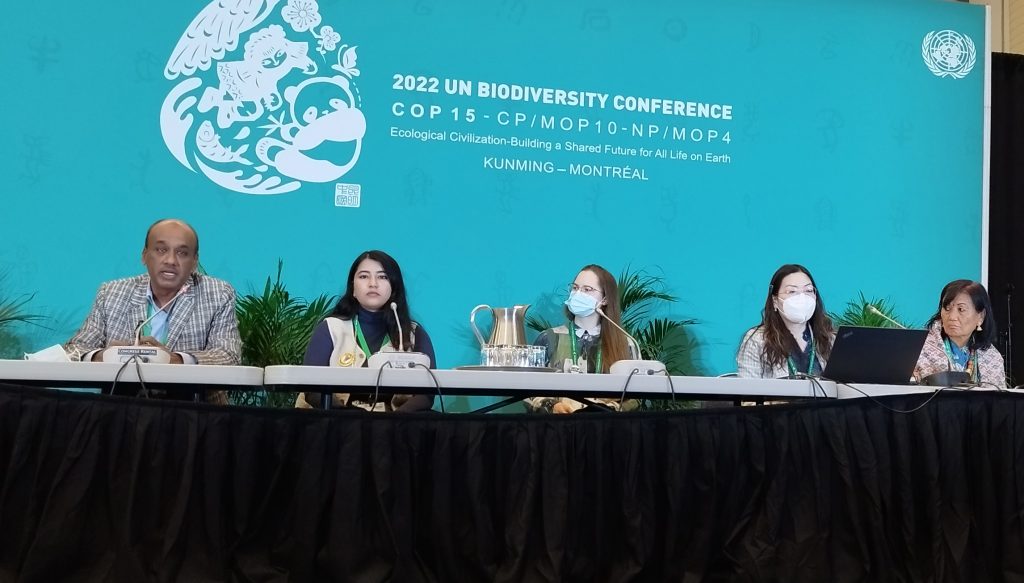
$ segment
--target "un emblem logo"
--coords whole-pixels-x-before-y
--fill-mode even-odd
[[[922,57],[929,70],[938,77],[952,77],[958,79],[962,78],[969,74],[975,65],[976,61],[976,50],[973,41],[967,36],[952,30],[930,31],[924,38],[922,44]]]

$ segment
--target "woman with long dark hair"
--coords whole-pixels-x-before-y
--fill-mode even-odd
[[[830,355],[834,336],[834,330],[812,276],[805,267],[795,264],[787,264],[780,267],[772,277],[762,313],[762,322],[747,331],[742,340],[736,357],[738,376],[758,378],[794,378],[799,375],[820,376]]]
[[[411,319],[404,281],[398,264],[387,252],[372,250],[360,254],[351,265],[344,294],[330,316],[320,323],[313,333],[303,361],[303,365],[349,367],[364,367],[371,355],[380,352],[397,351],[400,345],[404,350],[421,352],[429,356],[431,369],[437,366],[431,341],[425,329]],[[335,393],[333,397],[333,406],[380,410],[415,411],[429,409],[433,403],[433,397],[428,395],[407,396],[400,395],[381,403],[375,403],[366,396]],[[308,408],[319,401],[312,394],[300,396],[295,405]]]
[[[544,330],[533,343],[546,348],[548,366],[563,372],[580,373],[608,373],[610,365],[620,360],[640,358],[638,348],[634,349],[626,335],[610,323],[601,324],[605,318],[621,325],[621,312],[617,282],[612,274],[599,265],[592,264],[583,267],[569,286],[565,309],[566,324]],[[537,397],[524,400],[528,409],[537,412],[571,413],[586,407],[587,403],[564,397]],[[617,399],[592,399],[614,410],[620,406]],[[621,408],[628,409],[636,403],[629,401]]]
[[[996,325],[989,296],[984,286],[977,282],[962,279],[950,282],[942,290],[937,311],[928,322],[929,331],[914,373],[919,381],[933,374],[948,371],[966,371],[972,383],[993,388],[1006,388],[1006,378],[1003,358],[992,343],[997,334]]]

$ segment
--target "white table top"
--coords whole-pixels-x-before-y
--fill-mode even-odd
[[[942,387],[915,385],[879,385],[855,383],[835,383],[837,391],[837,397],[843,399],[867,397],[881,397],[904,394],[930,394],[941,388],[945,391],[954,392],[968,391],[973,392],[991,392],[1000,390],[993,387],[974,387],[970,388],[954,387]],[[1024,393],[1024,391],[1016,389],[1001,389],[1005,392]]]
[[[144,383],[156,385],[186,385],[208,387],[257,387],[262,385],[283,390],[306,390],[322,392],[329,386],[341,391],[372,389],[376,385],[378,369],[309,366],[272,366],[266,367],[147,364],[140,364]],[[619,397],[628,377],[621,375],[580,375],[546,372],[467,370],[432,370],[443,395],[530,396],[540,394]],[[823,380],[816,383],[806,380],[760,379],[672,376],[675,393],[689,399],[785,399],[818,397],[843,398],[879,397],[902,394],[925,394],[935,392],[935,387],[903,385],[842,384]],[[0,360],[0,382],[41,386],[108,387],[121,367],[119,363],[44,362],[17,360]],[[381,388],[388,393],[398,392],[432,394],[436,391],[432,377],[425,369],[386,369],[381,372]],[[629,381],[628,396],[666,397],[671,393],[668,380],[665,376],[635,376]],[[118,383],[138,384],[136,366],[131,363],[122,373]],[[994,390],[975,387],[972,391]]]
[[[626,384],[627,375],[587,375],[541,372],[468,370],[432,370],[443,395],[491,395],[504,396],[546,394],[619,397]],[[435,393],[434,380],[425,369],[378,369],[304,366],[270,366],[265,369],[264,384],[281,389],[314,391],[318,388],[366,389],[375,387],[379,371],[381,387],[389,392]],[[836,397],[835,383],[820,383],[820,388],[808,380],[787,380],[673,376],[671,380],[676,393],[693,399],[697,395],[709,397],[763,398],[784,399],[789,398]],[[628,395],[667,396],[672,393],[666,376],[635,376],[629,380]]]
[[[0,360],[0,381],[21,384],[51,386],[105,387],[111,384],[122,365],[118,363],[88,362],[45,362],[18,360]],[[139,365],[144,383],[157,385],[172,384],[202,386],[259,386],[263,384],[263,369],[259,367],[183,365],[143,363]],[[136,367],[133,363],[124,368],[118,383],[138,383],[139,379]]]

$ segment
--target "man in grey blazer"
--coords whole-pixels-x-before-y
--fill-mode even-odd
[[[134,344],[137,332],[142,345],[159,347],[169,351],[172,363],[215,365],[239,365],[241,345],[235,312],[235,291],[227,282],[196,273],[199,255],[198,235],[187,223],[173,218],[155,222],[147,232],[142,258],[148,274],[107,282],[101,285],[91,311],[80,329],[64,346],[72,360],[102,361],[103,349],[113,346]]]

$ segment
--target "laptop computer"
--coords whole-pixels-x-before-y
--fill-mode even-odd
[[[822,375],[826,379],[843,383],[858,383],[904,385],[909,384],[928,332],[927,330],[846,326],[840,326],[835,339],[830,356]]]

